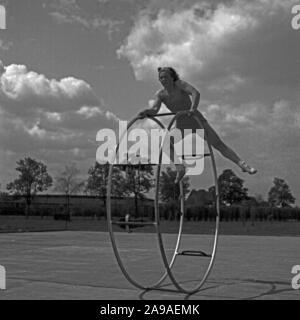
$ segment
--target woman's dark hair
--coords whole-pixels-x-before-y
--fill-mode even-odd
[[[168,72],[173,79],[175,81],[179,80],[179,76],[177,72],[176,72],[174,68],[170,67],[158,67],[158,72],[159,74],[164,71]]]

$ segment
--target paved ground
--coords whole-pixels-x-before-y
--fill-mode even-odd
[[[150,300],[217,299],[300,299],[300,290],[294,290],[291,285],[292,275],[291,270],[294,265],[300,265],[300,237],[220,236],[217,255],[213,269],[207,281],[198,293],[191,295],[176,292],[167,280],[161,290],[144,291],[134,287],[125,279],[118,266],[112,250],[109,235],[104,232],[79,232],[65,231],[63,232],[44,232],[0,234],[0,264],[6,268],[7,277],[6,290],[0,290],[0,299],[77,299],[120,300],[125,299],[134,300],[141,299]],[[156,282],[159,278],[163,269],[155,234],[118,233],[117,237],[121,255],[131,275],[136,279],[146,285]],[[208,262],[208,258],[192,257],[177,257],[174,273],[181,283],[189,288],[198,283],[195,279],[201,278]],[[183,238],[182,249],[208,249],[209,240],[207,236],[188,235]],[[164,235],[167,252],[171,254],[175,239],[173,235]]]

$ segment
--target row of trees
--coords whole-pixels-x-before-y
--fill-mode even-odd
[[[98,196],[103,199],[106,206],[106,197],[107,183],[109,168],[108,164],[101,165],[96,162],[88,171],[88,176],[87,180],[80,179],[80,172],[75,164],[66,165],[64,170],[60,172],[59,176],[53,179],[49,174],[47,170],[47,166],[43,163],[34,159],[28,157],[17,161],[16,170],[19,174],[18,178],[11,182],[6,186],[9,195],[22,196],[26,199],[26,217],[28,217],[33,197],[38,193],[44,192],[50,188],[55,192],[63,193],[66,197],[67,211],[70,212],[70,196],[73,194],[81,194]],[[153,186],[153,169],[151,165],[141,165],[133,167],[126,167],[126,175],[124,175],[125,167],[118,166],[114,166],[112,174],[112,184],[111,195],[117,197],[123,197],[134,196],[135,200],[135,209],[137,215],[138,205],[138,199],[143,199],[145,195]],[[7,194],[2,193],[2,197]]]
[[[283,178],[282,179],[275,177],[273,181],[273,185],[270,189],[268,193],[268,199],[266,202],[260,194],[255,197],[250,197],[248,194],[248,189],[244,187],[244,181],[234,174],[233,170],[227,169],[218,177],[218,183],[219,187],[220,199],[221,203],[228,205],[239,204],[247,201],[251,201],[255,203],[263,206],[282,207],[288,207],[295,203],[295,197],[293,196],[290,188]],[[208,190],[214,194],[214,187],[212,187]]]
[[[25,196],[26,202],[26,215],[28,217],[33,196],[40,192],[43,192],[52,187],[55,192],[65,193],[68,212],[71,194],[79,194],[94,195],[102,198],[105,204],[109,166],[108,164],[101,165],[97,162],[88,171],[88,179],[84,180],[80,178],[80,172],[75,164],[67,165],[63,171],[54,180],[49,174],[47,170],[47,166],[41,162],[29,157],[17,161],[16,170],[19,174],[18,178],[6,185],[9,194]],[[138,199],[143,199],[150,189],[154,187],[153,168],[151,165],[143,164],[132,166],[114,166],[112,174],[112,196],[124,197],[133,196],[135,200],[135,204],[136,216],[138,209]],[[232,170],[226,169],[218,178],[219,191],[221,203],[227,205],[240,204],[246,201],[253,200],[253,197],[249,197],[247,188],[244,187],[244,181],[237,176]],[[256,198],[256,202],[266,206],[281,207],[286,207],[296,202],[288,185],[283,179],[275,178],[274,183],[268,194],[268,202],[264,201],[261,196]],[[180,193],[178,185],[174,185],[176,172],[169,167],[161,173],[160,186],[160,197],[163,202],[176,203]],[[183,178],[183,190],[185,195],[188,195],[190,185],[188,176]],[[214,185],[207,191],[214,196]]]

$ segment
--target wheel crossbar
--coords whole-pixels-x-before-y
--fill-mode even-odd
[[[188,256],[205,257],[211,257],[211,255],[204,252],[204,251],[189,250],[186,250],[179,252],[178,255]]]
[[[138,222],[130,221],[126,222],[124,221],[111,221],[112,224],[116,225],[120,225],[137,226],[141,226],[152,225],[156,225],[156,222],[155,221],[151,222],[144,222],[136,221]]]

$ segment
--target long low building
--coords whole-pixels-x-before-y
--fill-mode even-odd
[[[106,198],[100,198],[96,196],[80,195],[72,195],[68,196],[64,195],[49,194],[37,195],[32,198],[32,202],[30,208],[32,215],[42,215],[65,214],[69,207],[70,215],[79,216],[90,216],[95,215],[104,216],[106,212]],[[0,201],[0,214],[14,215],[17,214],[25,214],[26,204],[25,198],[20,196],[5,196]],[[113,214],[118,215],[117,213],[135,215],[136,207],[135,199],[132,197],[123,198],[119,197],[112,197],[111,201]],[[147,216],[153,215],[154,209],[154,201],[151,199],[145,198],[143,199],[138,199],[137,202],[138,213]]]

